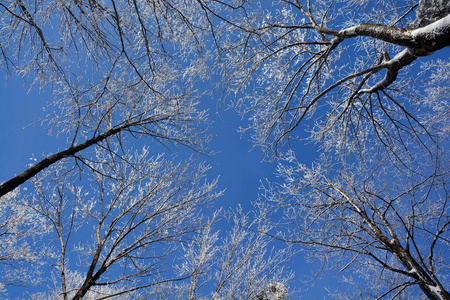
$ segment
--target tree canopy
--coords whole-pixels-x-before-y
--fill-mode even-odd
[[[55,286],[31,296],[35,298],[80,298],[267,299],[283,299],[304,287],[297,281],[303,271],[287,262],[300,251],[309,259],[320,263],[319,274],[331,270],[344,281],[342,293],[331,293],[338,298],[404,299],[409,298],[449,299],[449,154],[450,4],[440,0],[400,1],[281,0],[275,1],[108,0],[40,1],[0,1],[0,64],[5,78],[22,78],[26,87],[51,91],[48,103],[37,122],[64,145],[36,160],[20,174],[0,179],[0,257],[1,271],[0,292],[7,292],[9,287],[53,282]],[[212,167],[204,162],[218,150],[210,142],[216,117],[209,118],[207,110],[216,101],[219,115],[224,104],[241,114],[240,130],[263,155],[263,159],[278,165],[276,174],[262,181],[259,195],[239,201],[243,204],[229,209],[213,209],[226,192],[218,190],[218,179],[208,175]],[[309,151],[316,151],[311,165],[305,157]],[[297,272],[294,278],[286,266]],[[216,226],[227,223],[221,232]],[[39,149],[24,149],[31,154]]]

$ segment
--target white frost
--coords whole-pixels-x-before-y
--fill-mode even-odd
[[[447,16],[436,21],[424,27],[416,29],[411,32],[412,37],[414,38],[418,36],[418,35],[427,34],[431,34],[436,31],[447,27],[450,26],[450,14],[447,15]]]
[[[440,289],[438,285],[434,286],[430,285],[428,285],[429,290],[430,289],[434,296],[436,296],[440,299],[445,300],[442,294],[442,290]]]
[[[344,29],[340,30],[339,33],[345,36],[348,35],[353,36],[351,35],[356,35],[356,28],[359,26],[357,25],[355,26],[354,26]]]
[[[396,63],[399,63],[397,62],[405,57],[403,56],[406,56],[410,50],[407,48],[404,49],[404,50],[399,53],[393,58],[389,61],[384,63],[385,67],[385,68],[389,68],[392,65]],[[363,89],[360,90],[360,93],[371,93],[380,88],[380,86],[384,84],[385,82],[384,78],[383,80],[382,80],[373,86],[369,88]]]
[[[410,51],[408,48],[405,48],[404,50],[394,56],[388,63],[391,65],[398,62],[400,60]]]

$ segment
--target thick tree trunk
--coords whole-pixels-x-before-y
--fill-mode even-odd
[[[417,282],[419,287],[422,291],[429,299],[434,300],[450,300],[450,294],[444,289],[440,283],[434,281],[431,277],[411,255],[408,251],[398,244],[389,243],[389,245],[386,245],[390,250],[405,267],[411,275]]]
[[[356,26],[338,31],[328,31],[342,40],[358,36],[366,36],[385,41],[393,44],[407,47],[405,50],[395,56],[392,60],[384,62],[382,65],[386,72],[384,79],[368,89],[361,90],[361,93],[374,93],[386,88],[396,80],[398,72],[404,67],[410,64],[419,57],[431,55],[432,53],[450,45],[450,13],[447,16],[421,28],[410,30],[382,25],[376,24],[367,24],[363,23]]]
[[[354,199],[341,189],[333,185],[330,186],[337,191],[353,206],[354,210],[358,213],[368,226],[368,232],[379,240],[379,242],[383,244],[387,251],[394,255],[405,268],[410,276],[416,281],[419,287],[428,298],[432,300],[450,300],[450,295],[437,280],[433,280],[432,277],[400,243],[396,234],[392,227],[388,224],[386,224],[387,230],[391,233],[392,239],[387,237],[384,233],[372,219],[366,213],[364,209],[360,207]]]

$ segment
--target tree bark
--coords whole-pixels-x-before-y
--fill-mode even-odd
[[[390,250],[405,267],[412,276],[418,283],[418,286],[427,297],[432,300],[450,300],[450,294],[439,284],[433,281],[433,280],[429,275],[417,262],[410,254],[409,252],[400,245],[393,245],[388,247],[392,250]]]
[[[63,151],[57,153],[49,157],[43,159],[35,165],[8,181],[0,185],[0,197],[4,196],[7,193],[12,191],[19,186],[25,182],[30,179],[43,170],[62,159],[66,157],[70,157],[83,150],[110,137],[127,128],[130,125],[125,125],[118,128],[113,128],[102,134],[96,137],[90,139],[83,143],[76,146],[71,147]]]

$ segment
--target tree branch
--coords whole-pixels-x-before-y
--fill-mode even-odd
[[[7,193],[12,191],[19,186],[25,182],[30,179],[43,170],[62,159],[66,157],[72,156],[78,152],[83,150],[110,137],[131,126],[129,123],[120,127],[111,129],[104,133],[96,137],[92,138],[81,144],[74,146],[43,159],[35,165],[29,168],[28,169],[0,186],[0,197],[4,196]]]

